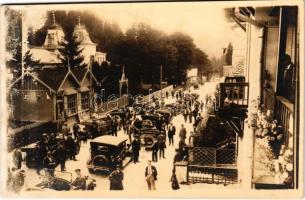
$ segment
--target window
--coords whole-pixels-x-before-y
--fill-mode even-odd
[[[37,102],[39,102],[41,99],[41,95],[42,94],[38,93],[36,95]]]
[[[55,38],[53,33],[50,33],[48,36],[48,45],[50,46],[54,45],[55,41]]]
[[[76,112],[76,94],[72,94],[74,95],[70,95],[67,97],[68,103],[68,113],[69,115],[77,113]]]
[[[29,100],[29,96],[27,92],[24,92],[23,95],[23,99],[24,101],[28,101]]]
[[[89,92],[84,92],[82,93],[81,94],[81,106],[82,110],[90,109],[89,108]]]

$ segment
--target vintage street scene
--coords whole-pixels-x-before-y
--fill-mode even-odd
[[[197,197],[202,198],[231,195],[241,198],[265,192],[263,197],[300,196],[303,186],[303,133],[301,123],[303,106],[301,90],[303,69],[304,8],[302,1],[290,1],[265,5],[250,1],[242,3],[175,2],[83,3],[67,4],[5,5],[1,7],[1,17],[6,21],[2,24],[1,39],[5,42],[1,58],[6,74],[6,110],[1,110],[6,119],[7,128],[1,139],[2,151],[1,178],[6,196],[65,197],[126,197]]]

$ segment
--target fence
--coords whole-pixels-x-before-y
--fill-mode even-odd
[[[100,104],[96,104],[94,107],[94,111],[101,114],[102,113],[107,113],[118,108],[127,106],[129,104],[129,100],[128,95],[123,95],[123,96],[119,98],[115,98],[106,102],[101,102]]]
[[[187,166],[187,178],[188,182],[195,183],[214,183],[218,184],[219,183],[228,184],[237,183],[236,153],[235,149],[223,148],[224,147],[214,148],[196,147],[191,149],[189,153],[189,158],[190,162]]]
[[[225,165],[236,165],[236,154],[235,149],[223,148],[222,147],[216,148],[196,147],[195,147],[189,151],[190,155],[191,161],[190,163],[194,165],[208,166]]]

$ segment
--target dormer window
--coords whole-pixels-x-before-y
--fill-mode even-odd
[[[51,34],[48,34],[48,46],[51,46],[55,44],[55,37],[53,33],[49,33]]]

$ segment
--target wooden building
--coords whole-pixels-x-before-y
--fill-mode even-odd
[[[57,67],[55,68],[48,68],[29,72],[25,72],[23,76],[19,77],[9,88],[9,101],[12,105],[11,119],[18,121],[40,122],[47,121],[54,121],[63,118],[69,122],[74,122],[87,116],[90,112],[91,101],[94,94],[94,88],[99,85],[96,79],[89,69],[84,68],[82,69],[72,69],[65,67]]]

